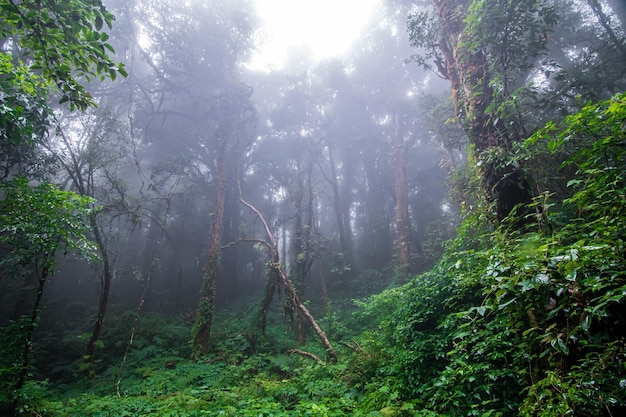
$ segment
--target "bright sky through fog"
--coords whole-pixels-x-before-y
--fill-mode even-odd
[[[257,49],[247,66],[252,69],[260,69],[264,70],[279,69],[286,63],[289,53],[303,47],[311,50],[314,61],[340,55],[345,52],[360,34],[365,24],[371,16],[380,0],[255,0],[255,5],[260,21],[260,30],[255,34]]]

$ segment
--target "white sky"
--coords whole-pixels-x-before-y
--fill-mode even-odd
[[[374,11],[380,0],[255,0],[255,4],[260,21],[260,29],[255,35],[257,50],[246,67],[262,70],[281,69],[287,62],[288,55],[300,48],[311,50],[313,61],[341,55],[345,52],[359,35]]]

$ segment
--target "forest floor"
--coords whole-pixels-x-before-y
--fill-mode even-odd
[[[336,364],[325,361],[324,350],[311,333],[307,344],[296,347],[293,333],[278,312],[271,317],[263,344],[256,353],[248,354],[248,342],[241,330],[248,317],[239,317],[233,312],[222,313],[215,323],[229,323],[226,329],[216,324],[211,354],[197,361],[189,359],[190,327],[156,313],[148,313],[142,318],[122,370],[121,366],[125,344],[121,330],[129,320],[131,313],[110,320],[109,333],[103,337],[104,345],[100,346],[100,360],[93,375],[84,378],[80,363],[67,365],[50,363],[49,373],[59,376],[54,380],[34,377],[24,390],[24,405],[20,411],[25,415],[52,416],[199,416],[214,415],[237,416],[368,416],[407,415],[401,409],[411,410],[410,404],[394,404],[395,396],[379,385],[372,389],[350,365],[366,356],[354,350],[356,337],[345,324],[351,321],[351,312],[344,310],[342,319],[336,314],[328,314],[319,320],[332,340],[346,340],[345,345],[335,344],[340,358]],[[289,353],[295,347],[321,357],[320,362],[299,354]]]

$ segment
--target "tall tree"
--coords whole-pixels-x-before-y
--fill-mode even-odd
[[[207,258],[202,279],[202,287],[200,291],[200,299],[197,309],[195,322],[192,334],[192,358],[198,358],[208,351],[211,329],[215,307],[216,284],[220,266],[221,242],[221,236],[224,212],[226,177],[226,137],[217,137],[216,161],[217,169],[214,201]]]
[[[486,196],[494,203],[495,213],[500,220],[507,216],[517,204],[529,203],[533,196],[527,171],[513,155],[512,146],[529,135],[548,120],[561,118],[573,108],[580,107],[579,97],[596,100],[607,97],[623,89],[625,69],[623,56],[624,38],[616,35],[621,30],[612,23],[604,3],[579,1],[557,2],[532,0],[516,1],[501,0],[490,2],[464,0],[446,1],[434,1],[434,10],[417,12],[411,15],[408,22],[412,45],[420,49],[412,59],[450,81],[457,116],[475,150]]]
[[[60,175],[73,191],[82,196],[93,198],[107,208],[101,213],[92,212],[88,215],[91,234],[99,253],[101,269],[100,280],[100,291],[96,316],[84,356],[85,362],[85,371],[92,372],[95,360],[95,353],[106,313],[114,274],[112,256],[107,240],[105,229],[102,224],[102,215],[112,215],[111,211],[116,211],[115,215],[133,215],[132,210],[121,203],[125,200],[119,181],[116,177],[115,171],[122,163],[128,149],[126,126],[119,121],[119,115],[103,108],[76,116],[66,114],[56,131],[56,135],[44,145],[62,168]],[[112,193],[103,193],[103,188],[111,189]]]
[[[228,178],[234,178],[236,174],[237,155],[240,151],[240,147],[246,140],[249,135],[249,130],[254,128],[255,118],[255,112],[249,103],[250,91],[245,85],[239,85],[238,89],[234,87],[222,97],[222,103],[218,111],[219,115],[215,132],[215,168],[213,172],[215,187],[214,202],[206,263],[202,278],[202,287],[200,291],[200,299],[196,313],[195,323],[193,328],[192,357],[196,358],[206,353],[209,347],[211,328],[214,314],[218,274],[220,270],[221,245],[222,239],[226,190]]]
[[[512,143],[519,140],[524,131],[512,114],[506,113],[509,96],[529,71],[529,65],[543,50],[549,29],[555,22],[552,6],[533,0],[518,2],[503,0],[488,3],[469,0],[435,0],[436,24],[429,20],[426,13],[416,13],[409,20],[412,45],[426,49],[425,55],[432,61],[425,62],[422,55],[417,61],[426,66],[434,62],[440,75],[448,79],[451,84],[456,113],[479,157],[484,190],[494,204],[497,218],[502,220],[509,215],[516,205],[530,203],[533,196],[529,181],[521,167],[510,163],[508,156]],[[509,29],[501,30],[502,25]]]
[[[169,1],[136,2],[129,12],[136,13],[134,33],[143,33],[148,42],[134,44],[137,58],[132,87],[132,125],[136,143],[136,157],[142,169],[153,172],[145,177],[147,190],[159,186],[154,179],[166,171],[177,170],[187,176],[180,186],[188,188],[183,193],[190,195],[192,188],[196,199],[205,203],[204,207],[193,207],[194,218],[188,220],[207,230],[203,240],[196,229],[183,239],[204,242],[208,239],[204,270],[199,272],[200,295],[193,332],[193,356],[198,357],[208,350],[216,298],[216,287],[220,274],[220,259],[228,181],[235,176],[238,146],[248,140],[250,127],[254,124],[250,101],[251,90],[239,81],[237,63],[248,47],[251,28],[247,18],[248,2],[244,0],[238,2],[184,3]]]
[[[407,161],[406,157],[407,149],[407,143],[400,125],[399,116],[397,112],[394,116],[394,131],[392,139],[392,144],[393,160],[395,168],[395,182],[396,200],[395,215],[396,237],[396,266],[399,272],[403,274],[408,272],[411,258],[411,239],[410,235],[411,227],[409,213],[407,170]]]
[[[70,109],[84,110],[96,103],[86,89],[83,79],[115,79],[118,74],[127,75],[123,65],[114,63],[109,54],[114,52],[113,47],[107,43],[108,35],[102,29],[106,26],[110,29],[114,18],[99,0],[74,0],[69,2],[5,1],[0,4],[0,77],[2,88],[0,112],[0,140],[4,150],[7,145],[36,144],[44,137],[52,124],[47,98],[49,92],[60,94],[60,103],[68,103]],[[23,364],[11,393],[14,400],[8,408],[12,416],[15,411],[20,392],[27,376],[33,332],[38,320],[41,300],[47,279],[54,271],[56,251],[65,245],[91,247],[85,243],[84,221],[92,200],[62,191],[46,182],[35,188],[30,188],[26,179],[16,179],[2,185],[4,191],[0,203],[3,207],[1,223],[3,239],[8,239],[16,248],[34,250],[22,263],[35,262],[39,268],[37,291],[24,344]],[[4,179],[11,174],[5,170]],[[21,257],[24,251],[17,251]]]

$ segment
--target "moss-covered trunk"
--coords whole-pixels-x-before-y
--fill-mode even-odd
[[[209,345],[211,329],[215,306],[216,284],[220,264],[221,242],[221,235],[224,209],[226,177],[226,165],[225,160],[226,148],[224,138],[218,138],[216,162],[217,170],[215,197],[215,205],[212,219],[207,260],[203,275],[202,286],[200,294],[200,300],[197,309],[195,323],[193,328],[192,351],[192,357],[197,358],[206,353]]]
[[[456,113],[460,120],[464,129],[476,151],[484,190],[489,200],[494,203],[497,217],[501,220],[508,216],[516,205],[530,203],[533,197],[528,178],[520,166],[512,162],[509,156],[510,146],[517,138],[512,138],[504,127],[506,121],[496,116],[490,108],[495,97],[491,82],[494,75],[489,72],[489,63],[480,43],[476,43],[466,26],[466,19],[471,0],[437,0],[436,4],[443,32],[440,42],[440,48],[446,62],[446,74],[451,84]]]

